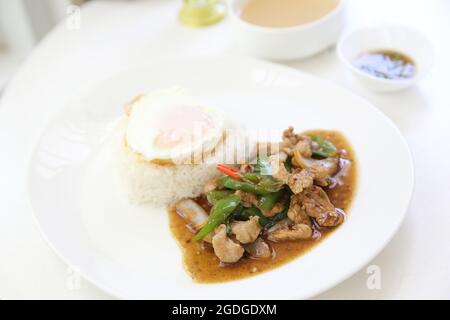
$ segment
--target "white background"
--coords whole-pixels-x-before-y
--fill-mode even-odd
[[[52,27],[66,15],[67,7],[71,0],[42,0],[38,1],[30,0],[16,0],[12,1],[4,0],[0,0],[0,93],[11,75],[17,67],[25,58],[27,54],[31,51],[33,47]]]
[[[11,81],[1,100],[0,111],[0,298],[106,299],[111,297],[82,280],[80,289],[72,290],[67,284],[72,280],[70,271],[47,246],[36,227],[28,200],[26,185],[28,161],[39,134],[53,116],[71,100],[85,93],[96,84],[121,70],[157,57],[177,55],[193,55],[224,52],[235,54],[227,19],[218,25],[200,30],[184,28],[178,22],[176,16],[182,0],[149,0],[145,1],[93,1],[82,8],[80,30],[71,30],[64,21],[49,34],[33,51]],[[450,1],[400,0],[348,0],[348,30],[361,26],[386,22],[396,22],[409,25],[424,32],[434,44],[435,62],[433,69],[416,87],[400,93],[380,95],[369,92],[360,86],[340,63],[332,49],[310,59],[288,65],[306,71],[350,89],[374,104],[397,124],[409,143],[415,161],[416,185],[410,209],[401,229],[384,251],[370,263],[381,268],[381,290],[368,290],[366,286],[367,274],[365,268],[343,283],[316,298],[450,298],[450,219],[450,123]],[[29,117],[26,112],[31,108],[43,110],[39,117]],[[386,183],[395,184],[394,180],[386,176]],[[388,153],[379,157],[389,157]]]

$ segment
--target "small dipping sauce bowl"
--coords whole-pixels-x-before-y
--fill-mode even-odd
[[[228,3],[233,33],[233,38],[237,46],[243,53],[265,59],[277,61],[287,61],[305,58],[320,52],[335,44],[344,26],[345,18],[345,0],[339,0],[335,8],[323,16],[313,21],[293,26],[285,27],[269,27],[251,23],[243,19],[241,15],[242,11],[248,0],[229,0]]]
[[[369,89],[376,92],[391,92],[401,90],[411,86],[424,76],[431,68],[433,60],[433,51],[432,46],[427,37],[416,31],[404,26],[398,25],[384,25],[373,27],[366,27],[358,29],[346,34],[338,41],[337,48],[337,54],[346,67]],[[362,55],[379,52],[394,52],[409,58],[414,68],[414,72],[411,77],[403,78],[389,79],[377,76],[358,67],[356,62]]]

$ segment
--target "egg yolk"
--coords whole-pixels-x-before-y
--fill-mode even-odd
[[[215,129],[214,122],[212,117],[201,109],[197,107],[185,106],[180,106],[172,109],[170,113],[165,114],[161,119],[158,126],[158,132],[153,143],[156,148],[168,150],[180,147],[185,147],[194,145],[196,142],[203,141],[203,138]]]

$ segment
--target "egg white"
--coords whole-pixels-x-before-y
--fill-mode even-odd
[[[224,119],[220,111],[213,108],[202,106],[182,88],[176,87],[167,89],[157,90],[142,96],[133,103],[129,116],[125,135],[126,141],[129,147],[148,161],[157,160],[171,161],[175,163],[189,161],[192,156],[196,157],[213,149],[220,141],[224,128]],[[189,140],[189,143],[181,143],[168,146],[167,141],[178,140]]]

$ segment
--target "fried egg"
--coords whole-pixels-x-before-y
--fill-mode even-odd
[[[201,105],[184,89],[176,87],[152,92],[141,96],[133,102],[129,111],[127,127],[125,135],[127,145],[135,152],[141,155],[147,161],[170,161],[174,163],[188,159],[193,156],[201,155],[213,150],[223,136],[224,126],[224,120],[222,114],[217,109]]]

